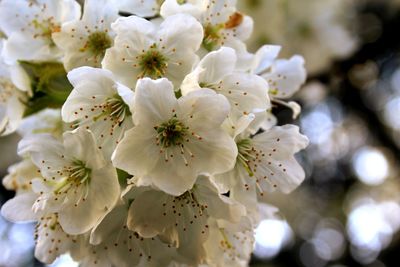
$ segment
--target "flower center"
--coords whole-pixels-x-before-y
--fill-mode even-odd
[[[112,46],[112,41],[108,34],[106,32],[102,31],[97,31],[92,33],[88,36],[88,40],[85,46],[82,50],[88,49],[91,53],[97,57],[104,57],[105,51]]]
[[[252,147],[252,143],[251,139],[247,138],[243,139],[238,142],[237,143],[238,152],[237,161],[239,163],[243,166],[248,173],[250,177],[254,176],[254,172],[250,166],[250,162],[256,158],[253,154],[255,150],[253,146]]]
[[[142,71],[141,76],[144,77],[149,77],[155,79],[163,77],[165,75],[167,68],[168,65],[167,58],[157,50],[155,45],[153,45],[150,49],[140,56],[140,58],[139,65]]]
[[[173,117],[168,121],[163,123],[159,126],[154,127],[157,133],[157,143],[161,144],[162,147],[167,148],[171,146],[177,146],[182,145],[183,142],[188,132],[188,127],[187,127],[175,117]]]
[[[71,165],[64,168],[61,172],[61,173],[65,175],[65,179],[61,180],[57,185],[55,189],[55,193],[59,193],[66,192],[71,188],[76,187],[78,187],[83,184],[87,184],[90,183],[91,173],[91,169],[86,167],[85,163],[79,160],[74,160]]]
[[[40,21],[36,19],[32,20],[33,21],[29,24],[36,30],[36,32],[33,37],[36,39],[36,38],[40,37],[44,39],[46,39],[49,44],[49,45],[54,46],[55,44],[52,38],[52,34],[56,32],[60,32],[61,30],[61,26],[57,23],[55,22],[53,17],[50,17],[50,18]]]
[[[233,29],[237,27],[241,24],[242,24],[244,18],[242,14],[238,12],[236,12],[229,16],[229,18],[225,23],[221,23],[214,25],[211,23],[204,25],[204,36],[202,44],[203,44],[204,48],[210,51],[214,50],[219,43],[223,46],[224,33],[221,31],[225,29],[228,30]]]
[[[123,122],[126,116],[130,116],[131,114],[129,107],[123,100],[120,95],[115,95],[114,97],[107,100],[105,104],[105,109],[107,113],[111,116],[113,120],[119,123],[119,124]]]
[[[106,116],[110,117],[111,120],[118,125],[119,125],[124,121],[126,117],[131,115],[131,113],[129,107],[117,93],[116,95],[112,97],[107,99],[104,104],[97,106],[101,109],[101,113],[93,118],[94,120],[95,121]]]
[[[205,25],[204,28],[204,36],[202,44],[203,44],[204,48],[210,51],[214,50],[214,49],[217,45],[221,37],[220,31],[224,28],[224,24],[213,25],[209,23],[210,24]]]
[[[79,160],[75,160],[72,165],[68,170],[70,179],[81,184],[87,181],[90,182],[90,179],[91,169],[86,167],[84,162],[83,162]]]

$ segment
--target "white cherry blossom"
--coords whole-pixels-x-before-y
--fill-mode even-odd
[[[252,64],[251,72],[261,76],[269,83],[269,95],[273,98],[286,99],[292,97],[294,93],[296,93],[305,82],[306,78],[306,71],[304,65],[304,61],[303,57],[297,55],[292,57],[289,59],[278,59],[278,55],[281,49],[281,46],[265,45],[258,50],[254,56]]]
[[[228,47],[223,47],[218,50],[208,53],[198,64],[191,73],[186,76],[181,87],[182,94],[185,95],[196,90],[210,89],[225,96],[230,101],[231,109],[229,118],[225,123],[228,129],[236,127],[241,117],[247,116],[251,113],[264,112],[271,107],[268,95],[268,83],[262,78],[255,74],[240,72],[235,70],[237,59],[235,50]]]
[[[29,160],[25,160],[9,169],[10,173],[3,182],[5,185],[9,185],[5,181],[12,182],[12,186],[16,187],[17,194],[14,198],[9,200],[2,206],[1,211],[2,216],[13,222],[36,222],[34,237],[36,245],[35,248],[35,257],[45,263],[51,264],[60,255],[69,251],[75,247],[79,246],[81,242],[81,238],[77,236],[67,234],[60,226],[57,213],[49,213],[45,211],[34,212],[33,207],[39,195],[31,190],[32,180],[41,176],[36,166]]]
[[[208,238],[204,244],[204,247],[207,253],[207,258],[206,262],[211,266],[221,266],[244,267],[248,266],[250,259],[251,253],[253,249],[255,240],[252,225],[247,223],[244,224],[220,223],[216,220],[212,219],[208,221],[211,226]]]
[[[202,44],[204,51],[210,51],[219,49],[222,46],[227,46],[237,48],[239,52],[245,53],[245,45],[242,43],[249,38],[253,29],[253,20],[248,16],[246,16],[236,10],[236,0],[220,0],[216,1],[212,0],[196,0],[188,1],[168,0],[164,2],[161,8],[161,15],[167,17],[175,14],[184,13],[190,14],[196,17],[203,26],[204,30],[204,36]]]
[[[128,227],[132,230],[137,231],[141,236],[149,238],[159,235],[163,241],[165,240],[177,248],[177,252],[183,259],[181,261],[191,266],[196,265],[205,260],[205,251],[203,245],[209,236],[209,232],[211,227],[208,223],[210,218],[223,220],[235,223],[239,222],[245,213],[243,206],[220,194],[215,184],[211,182],[209,178],[204,176],[200,176],[193,188],[178,196],[172,196],[160,191],[152,190],[143,190],[137,194],[132,203],[129,210],[128,221]]]
[[[203,35],[203,31],[201,25],[192,16],[181,14],[177,14],[166,19],[158,26],[151,22],[139,17],[133,16],[125,18],[119,18],[116,22],[112,24],[112,28],[116,33],[115,43],[113,47],[107,50],[103,63],[103,67],[112,71],[121,82],[128,86],[134,88],[137,80],[144,77],[157,78],[166,77],[177,86],[181,83],[186,73],[188,73],[197,59],[195,52],[199,49]]]
[[[35,1],[27,0],[21,0],[17,1],[11,0],[3,0],[0,4],[0,29],[5,33],[8,38],[5,44],[3,53],[6,58],[7,62],[14,62],[17,60],[55,60],[61,57],[61,52],[57,47],[52,38],[52,34],[61,30],[61,25],[66,22],[79,19],[80,15],[80,5],[74,0],[39,0]]]
[[[118,11],[114,0],[86,0],[85,2],[83,15],[80,21],[72,21],[64,23],[59,32],[52,33],[52,37],[57,46],[62,50],[64,54],[63,61],[65,68],[68,71],[74,68],[85,66],[101,67],[101,62],[105,54],[106,49],[110,48],[113,44],[113,39],[115,34],[111,31],[111,25],[118,17]]]
[[[22,161],[10,167],[3,181],[4,187],[17,193],[1,207],[1,215],[11,222],[35,222],[35,258],[46,264],[51,264],[60,256],[67,253],[82,267],[120,267],[143,266],[194,267],[247,266],[254,246],[253,231],[261,221],[276,212],[261,196],[267,191],[279,190],[288,193],[297,188],[306,175],[294,155],[307,146],[308,140],[295,125],[275,126],[279,123],[272,112],[276,105],[288,106],[296,116],[301,110],[298,104],[289,100],[306,80],[303,57],[296,55],[284,60],[278,57],[281,47],[276,45],[265,45],[254,54],[247,51],[246,41],[252,32],[253,20],[236,9],[237,0],[0,0],[0,39],[0,79],[0,135],[18,132],[22,138],[18,147]]]
[[[3,178],[2,182],[4,186],[7,190],[11,190],[16,191],[16,195],[17,194],[28,192],[31,190],[31,186],[30,182],[35,178],[39,176],[38,173],[38,169],[33,163],[30,159],[23,159],[23,160],[10,166],[8,169],[8,174]]]
[[[276,126],[266,131],[251,138],[247,136],[238,135],[236,138],[236,143],[239,150],[235,168],[231,171],[216,177],[216,181],[224,184],[227,188],[231,188],[238,184],[242,187],[243,190],[248,190],[254,187],[259,191],[260,195],[263,195],[265,191],[272,191],[277,189],[285,193],[288,193],[295,189],[305,178],[305,173],[293,155],[308,145],[308,138],[299,133],[299,127],[292,125],[286,125],[284,126]]]
[[[172,84],[166,79],[152,80],[147,78],[139,80],[136,90],[134,119],[135,127],[127,131],[124,137],[117,147],[113,155],[113,162],[116,167],[126,171],[138,178],[138,185],[151,185],[172,195],[179,195],[192,188],[198,175],[202,173],[221,173],[233,168],[237,152],[233,139],[220,127],[229,112],[229,104],[224,96],[216,94],[210,90],[198,90],[178,99],[175,97]]]
[[[116,266],[120,267],[141,266],[167,266],[170,261],[175,257],[175,248],[160,241],[159,237],[151,238],[142,238],[139,234],[128,229],[127,224],[128,211],[129,207],[126,203],[121,202],[92,230],[90,240],[90,245],[85,248],[86,252],[79,255],[71,255],[79,259],[83,267],[98,266]]]
[[[103,150],[106,156],[109,158],[120,140],[121,140],[125,131],[133,126],[132,119],[134,96],[133,91],[123,85],[116,82],[114,76],[110,71],[106,70],[88,67],[82,67],[73,70],[68,73],[68,78],[74,88],[62,108],[62,117],[65,122],[70,123],[72,128],[81,127],[91,130],[95,135],[99,148]]]
[[[31,95],[31,89],[29,79],[27,75],[19,65],[15,63],[10,65],[5,63],[4,58],[0,55],[0,135],[6,135],[15,131],[18,127],[22,119],[25,108],[24,102],[27,101],[29,95]],[[3,48],[3,40],[0,41],[0,49]]]
[[[278,57],[281,47],[274,45],[263,45],[252,57],[251,64],[248,64],[248,68],[247,71],[258,75],[266,80],[269,88],[268,93],[271,100],[272,104],[283,106],[292,110],[293,114],[293,119],[297,118],[301,111],[300,105],[293,101],[286,101],[291,97],[299,90],[306,80],[306,71],[304,65],[304,59],[300,56],[296,55],[288,59],[278,59]],[[256,117],[252,125],[256,128],[260,127],[265,130],[269,129],[276,124],[276,119],[269,109],[266,113],[261,112],[255,113]]]
[[[55,259],[65,253],[76,250],[80,250],[82,245],[84,244],[84,240],[82,236],[72,235],[66,233],[62,228],[59,222],[59,217],[57,213],[51,214],[45,214],[40,217],[35,227],[35,240],[36,244],[35,251],[35,257],[41,261],[48,264],[54,263]]]
[[[42,177],[32,180],[33,191],[39,195],[33,206],[34,212],[50,211],[58,214],[58,221],[67,234],[80,234],[88,231],[112,209],[118,199],[120,190],[116,172],[112,165],[105,160],[102,153],[98,148],[92,133],[84,129],[77,129],[76,131],[63,133],[63,144],[49,135],[34,135],[23,139],[19,145],[19,154],[24,155],[30,155],[33,162],[40,170]]]

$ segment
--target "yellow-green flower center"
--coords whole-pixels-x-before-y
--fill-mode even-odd
[[[108,117],[117,125],[119,125],[124,121],[126,117],[132,115],[130,111],[129,107],[118,94],[114,95],[114,96],[107,99],[103,105],[97,106],[101,109],[101,113],[97,116],[93,118],[95,121],[101,118]]]
[[[220,33],[223,28],[224,28],[224,24],[215,25],[209,24],[208,24],[204,26],[204,36],[202,44],[203,44],[204,48],[210,51],[214,50],[218,43],[221,37]]]
[[[157,133],[157,141],[162,147],[166,148],[172,146],[177,146],[182,145],[188,132],[188,127],[187,127],[180,121],[175,117],[173,117],[168,121],[163,123],[159,126],[154,127]]]
[[[55,22],[53,17],[47,19],[40,21],[36,19],[32,20],[33,21],[29,24],[35,29],[35,33],[33,37],[36,38],[40,37],[46,39],[49,45],[54,46],[55,44],[52,38],[52,34],[61,31],[61,26],[57,23]]]
[[[254,176],[254,173],[252,169],[249,164],[251,160],[255,158],[253,154],[254,150],[251,139],[247,138],[243,139],[238,142],[237,141],[238,154],[237,159],[237,163],[241,164],[245,169],[248,172],[249,176]]]
[[[106,32],[102,31],[97,31],[90,34],[87,42],[86,47],[94,56],[99,57],[103,57],[105,53],[106,49],[110,48],[112,45],[112,41],[108,34]]]
[[[65,174],[65,178],[58,182],[56,186],[54,191],[59,194],[63,192],[68,192],[68,190],[74,187],[78,187],[83,184],[87,184],[90,183],[91,175],[91,169],[86,167],[85,163],[79,160],[74,160],[70,166],[64,168],[60,173]]]
[[[164,76],[167,70],[168,65],[167,58],[161,53],[159,51],[155,45],[153,45],[150,49],[140,56],[139,65],[141,69],[141,76],[144,77],[149,77],[155,79],[160,78]]]

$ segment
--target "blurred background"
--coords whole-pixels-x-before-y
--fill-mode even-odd
[[[295,98],[304,108],[299,120],[293,121],[289,110],[277,107],[273,112],[279,117],[279,124],[293,123],[300,125],[303,133],[310,138],[310,146],[297,157],[306,170],[306,180],[295,192],[289,195],[274,193],[265,196],[265,200],[281,209],[276,218],[262,221],[256,232],[256,247],[250,266],[267,267],[291,267],[295,266],[314,267],[400,267],[400,161],[400,0],[238,0],[240,10],[255,18],[254,34],[249,43],[249,48],[252,52],[263,43],[283,45],[282,58],[301,53],[305,58],[309,75],[307,82]],[[28,224],[11,224],[0,217],[0,266],[8,267],[43,266],[33,259],[33,226]],[[15,154],[18,135],[0,138],[0,175],[6,175],[8,166],[19,160]],[[67,257],[62,257],[51,267],[70,267],[77,266]],[[0,202],[2,203],[13,196],[13,192],[7,191],[1,186]]]

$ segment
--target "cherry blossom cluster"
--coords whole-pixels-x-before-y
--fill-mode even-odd
[[[22,137],[17,150],[23,161],[11,166],[3,182],[5,187],[16,192],[16,196],[2,206],[2,215],[12,222],[35,222],[35,257],[45,263],[51,263],[62,254],[68,253],[83,266],[247,266],[254,244],[254,230],[260,221],[275,212],[263,199],[263,195],[276,189],[288,194],[301,183],[305,175],[294,155],[307,146],[308,140],[295,125],[277,126],[277,120],[272,112],[276,105],[290,108],[295,118],[300,112],[300,105],[288,100],[305,81],[304,59],[300,56],[279,60],[280,46],[266,45],[254,53],[248,52],[245,43],[252,31],[252,19],[236,9],[234,0],[123,0],[86,0],[82,7],[74,0],[1,0],[0,5],[0,28],[2,32],[0,68],[0,133],[4,135],[17,131]]]

